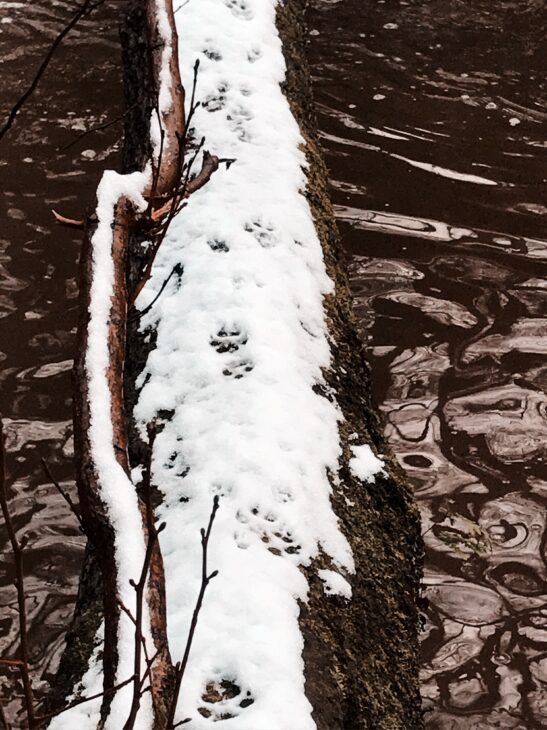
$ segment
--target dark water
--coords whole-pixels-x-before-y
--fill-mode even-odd
[[[93,204],[94,192],[103,167],[116,165],[120,124],[85,137],[67,149],[63,149],[88,128],[120,115],[122,101],[119,76],[119,49],[117,29],[118,3],[107,3],[75,28],[55,57],[38,90],[21,113],[10,133],[0,143],[0,176],[2,192],[0,210],[0,411],[4,419],[12,511],[19,536],[28,535],[29,543],[25,555],[27,605],[30,622],[30,639],[36,690],[41,693],[55,668],[73,606],[83,547],[73,516],[44,476],[39,458],[44,457],[59,480],[69,489],[74,489],[72,464],[71,375],[77,308],[77,265],[82,232],[54,225],[51,208],[78,219]],[[30,81],[50,43],[72,15],[77,3],[58,1],[24,2],[0,1],[0,123]],[[17,647],[17,619],[12,562],[3,528],[0,532],[2,555],[0,566],[0,655],[14,657]],[[4,704],[11,716],[16,712],[17,700],[12,678],[1,685]]]
[[[423,643],[422,685],[427,727],[448,730],[494,728],[547,728],[547,572],[545,560],[547,490],[547,54],[547,9],[544,2],[345,0],[317,0],[310,17],[310,49],[322,140],[331,172],[333,193],[342,234],[351,258],[351,275],[359,323],[372,367],[376,400],[384,415],[386,435],[407,474],[421,508],[426,546],[425,593],[429,600]]]

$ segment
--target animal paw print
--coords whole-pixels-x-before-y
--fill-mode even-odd
[[[222,56],[220,52],[214,48],[210,47],[207,48],[203,50],[203,54],[210,60],[214,61],[218,61],[222,60]]]
[[[258,219],[244,225],[244,229],[253,235],[260,245],[265,248],[271,248],[277,244],[277,238],[273,224],[265,222],[261,219]]]
[[[226,101],[226,94],[229,88],[228,82],[221,82],[218,86],[216,92],[209,94],[202,103],[202,106],[209,112],[214,112],[222,110],[224,108]]]
[[[230,122],[230,126],[237,135],[238,139],[246,142],[250,141],[251,137],[247,129],[248,123],[252,120],[253,116],[249,110],[243,107],[239,106],[227,115],[226,119]]]
[[[216,252],[227,252],[230,250],[227,244],[224,240],[214,239],[206,241],[211,249]]]
[[[235,379],[239,379],[243,378],[245,374],[250,372],[254,369],[254,365],[252,361],[247,359],[236,361],[228,366],[223,370],[223,375]]]
[[[231,11],[233,15],[241,19],[248,20],[253,19],[253,13],[250,7],[248,2],[245,0],[225,0],[225,4]]]
[[[215,337],[210,340],[210,344],[215,348],[218,353],[235,352],[242,346],[246,344],[248,339],[246,335],[236,328],[222,328]]]
[[[203,705],[198,708],[198,712],[205,718],[209,718],[213,721],[218,721],[230,719],[238,716],[242,710],[248,707],[254,703],[254,699],[250,690],[243,691],[233,679],[223,679],[219,681],[210,681],[206,686],[201,698]]]
[[[260,48],[256,47],[252,47],[247,53],[247,59],[249,63],[253,63],[260,59],[262,56],[262,52]]]
[[[301,545],[296,542],[291,531],[283,526],[277,516],[271,512],[261,514],[259,508],[255,507],[248,513],[239,511],[235,518],[243,525],[260,536],[261,541],[268,546],[268,551],[277,556],[299,554],[301,550]],[[242,540],[239,534],[237,539]]]

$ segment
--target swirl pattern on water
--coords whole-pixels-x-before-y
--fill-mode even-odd
[[[317,0],[310,16],[310,49],[321,133],[331,175],[340,228],[351,258],[351,276],[359,327],[370,357],[376,400],[385,417],[385,434],[413,486],[420,507],[427,550],[424,589],[428,604],[423,639],[422,689],[428,729],[547,728],[547,340],[547,93],[544,42],[547,14],[544,3],[419,0],[373,2]]]
[[[0,409],[4,418],[11,508],[18,536],[30,538],[24,556],[30,648],[35,689],[40,697],[55,670],[73,608],[84,543],[75,519],[60,496],[46,481],[39,458],[44,457],[66,489],[74,490],[72,458],[71,371],[77,313],[77,263],[82,233],[53,225],[51,207],[78,219],[93,205],[93,196],[102,168],[114,164],[120,125],[86,137],[65,149],[83,130],[120,114],[121,100],[117,8],[108,2],[79,24],[60,47],[39,86],[0,145],[0,175],[2,179],[0,253]],[[0,112],[2,123],[12,104],[27,87],[50,43],[75,11],[74,1],[28,3],[0,0],[0,66],[2,73]],[[2,618],[0,625],[0,654],[15,657],[18,646],[17,604],[13,582],[13,561],[4,525],[0,525],[0,575]],[[21,691],[13,691],[19,676],[2,669],[0,680],[1,700],[9,718],[19,721]]]

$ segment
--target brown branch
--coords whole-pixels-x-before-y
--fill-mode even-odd
[[[213,505],[207,529],[201,529],[202,561],[202,566],[201,585],[193,614],[183,657],[182,661],[176,664],[176,674],[175,685],[170,705],[168,718],[166,729],[171,730],[175,727],[174,722],[175,715],[182,682],[188,661],[191,648],[201,608],[206,590],[211,580],[219,574],[217,570],[208,575],[207,560],[207,553],[209,541],[213,524],[219,505],[219,496],[214,496]]]
[[[157,541],[159,533],[165,528],[165,523],[161,523],[157,529],[152,525],[148,524],[148,541],[140,578],[137,584],[132,580],[129,581],[136,593],[136,614],[133,620],[135,628],[134,671],[134,682],[132,702],[129,715],[123,730],[131,730],[134,725],[140,705],[140,701],[142,693],[141,670],[141,646],[144,646],[145,657],[148,661],[146,642],[142,630],[144,598],[144,594],[151,562],[154,546]],[[151,665],[147,660],[147,667],[151,672]]]
[[[12,126],[18,114],[26,102],[36,89],[42,76],[47,68],[57,49],[63,40],[79,21],[83,17],[87,15],[104,2],[104,0],[97,0],[93,3],[92,0],[84,0],[84,2],[70,21],[60,32],[53,42],[41,63],[30,85],[13,106],[8,115],[6,122],[0,129],[0,142]]]
[[[181,198],[187,198],[206,184],[210,179],[213,173],[218,169],[220,162],[220,158],[209,153],[208,151],[203,151],[203,159],[201,171],[195,177],[191,179],[185,187],[183,194],[179,196],[177,202],[177,195],[173,196],[166,204],[152,212],[150,217],[155,222],[159,221],[162,217],[176,207]]]
[[[0,418],[0,504],[13,554],[15,566],[15,585],[17,594],[19,627],[19,650],[20,660],[17,665],[21,675],[23,686],[28,724],[31,730],[36,727],[35,718],[34,697],[29,667],[28,631],[24,582],[23,551],[26,542],[18,540],[9,509],[5,475],[5,444],[2,418]]]
[[[53,209],[51,211],[57,223],[70,227],[75,227],[83,230],[85,222],[83,219],[74,219],[67,217],[63,216]]]

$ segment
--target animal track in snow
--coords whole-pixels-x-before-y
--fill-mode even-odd
[[[248,707],[254,703],[254,698],[250,690],[243,691],[239,686],[234,679],[223,678],[219,681],[214,680],[207,683],[201,698],[203,704],[198,708],[198,712],[205,718],[210,718],[213,722],[217,721],[230,719],[238,716],[242,710]]]
[[[263,221],[260,217],[252,222],[246,223],[244,227],[245,231],[251,233],[262,247],[267,248],[275,246],[278,241],[273,224]]]
[[[239,140],[247,142],[251,140],[251,137],[247,129],[248,123],[252,120],[253,116],[249,110],[242,106],[238,106],[227,115],[226,118],[234,132],[236,133]]]
[[[211,346],[215,348],[218,353],[235,352],[242,346],[246,344],[248,340],[247,336],[236,328],[222,328],[210,342]]]
[[[251,360],[247,359],[243,359],[241,360],[235,361],[227,366],[223,371],[223,375],[230,377],[234,379],[240,379],[247,373],[251,372],[254,368],[254,364]]]
[[[214,61],[218,61],[222,60],[222,56],[220,52],[213,48],[207,48],[203,50],[203,54],[210,60]]]
[[[253,63],[260,59],[262,56],[262,52],[260,48],[256,47],[252,47],[247,53],[247,59],[249,63]]]
[[[206,109],[209,112],[214,112],[222,110],[225,106],[226,100],[226,95],[230,85],[226,82],[221,82],[218,86],[216,92],[209,94],[202,103],[202,107]]]
[[[225,0],[225,4],[231,11],[233,15],[237,17],[242,19],[249,20],[253,18],[253,13],[248,3],[244,0]]]
[[[211,249],[216,252],[227,252],[230,250],[228,244],[223,240],[214,239],[206,241]]]
[[[279,556],[283,554],[299,554],[301,550],[301,545],[295,543],[292,532],[284,526],[279,518],[271,512],[261,514],[259,508],[255,507],[248,513],[242,511],[238,511],[236,518],[241,525],[246,525],[248,529],[259,535],[262,542],[268,545],[268,550],[272,553]],[[241,534],[237,534],[235,541],[243,543],[240,547],[248,547],[243,541]]]

